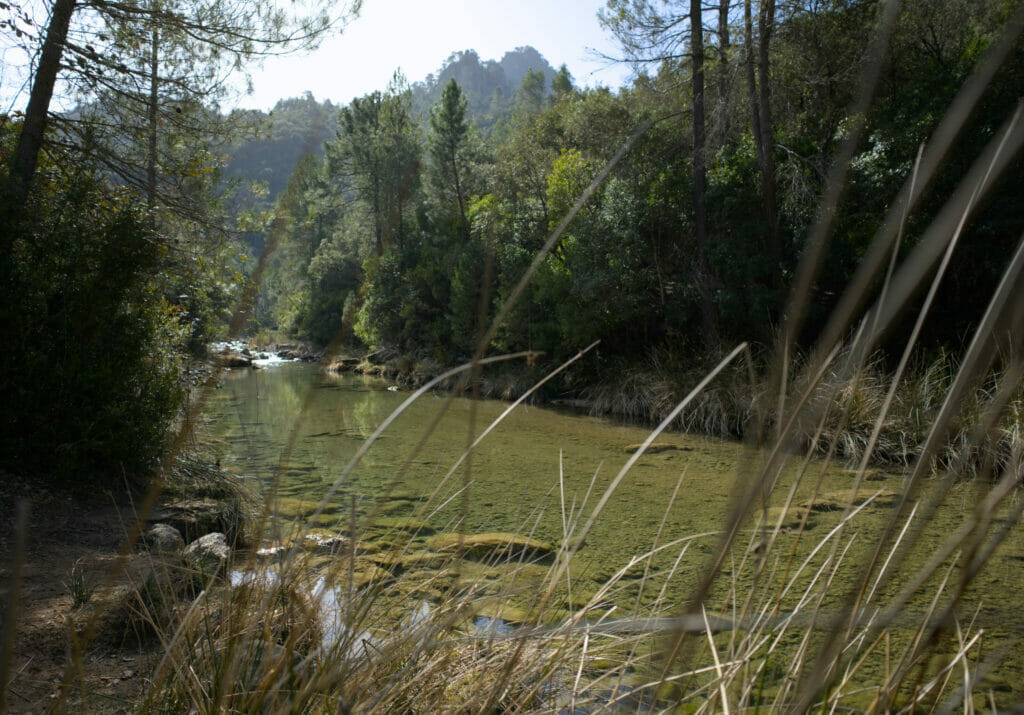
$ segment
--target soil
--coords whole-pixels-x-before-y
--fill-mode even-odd
[[[118,556],[134,514],[127,498],[94,494],[84,497],[48,490],[8,474],[0,473],[0,614],[6,627],[11,606],[12,579],[18,554],[15,523],[19,502],[28,501],[30,510],[23,557],[14,640],[0,711],[19,713],[66,712],[135,712],[147,680],[158,659],[156,644],[138,636],[126,615],[126,595],[143,555],[131,554],[123,561]],[[75,606],[72,597],[72,572],[77,570],[94,589],[87,604]],[[81,639],[93,622],[94,637]]]

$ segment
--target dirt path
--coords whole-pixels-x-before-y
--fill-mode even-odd
[[[89,497],[86,501],[38,489],[10,475],[0,473],[0,616],[7,622],[16,539],[14,531],[16,504],[27,495],[30,500],[30,513],[13,652],[0,710],[14,713],[73,712],[133,712],[155,659],[118,612],[125,613],[126,570],[112,577],[118,562],[117,556],[132,514],[130,505],[116,503],[110,495]],[[73,605],[73,572],[76,568],[95,589],[86,606]],[[95,613],[102,614],[96,634],[73,658],[75,636]],[[137,557],[129,558],[128,573]],[[65,694],[62,699],[61,688],[66,681]]]

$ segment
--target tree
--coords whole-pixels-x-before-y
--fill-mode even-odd
[[[570,94],[574,89],[572,76],[564,62],[556,71],[551,83],[552,93],[556,99],[564,97]]]
[[[291,18],[276,6],[256,0],[167,0],[144,3],[97,0],[55,0],[44,39],[30,36],[9,22],[30,55],[32,40],[41,41],[40,61],[31,81],[30,97],[11,167],[6,178],[9,210],[21,214],[50,121],[56,119],[75,136],[89,135],[94,141],[92,149],[103,148],[110,157],[119,154],[116,139],[145,135],[147,148],[142,170],[117,171],[124,163],[109,159],[104,162],[131,185],[136,185],[152,197],[155,192],[157,126],[176,123],[183,112],[182,105],[208,105],[220,98],[227,89],[229,76],[246,60],[277,52],[307,48],[319,41],[323,34],[359,10],[359,0],[332,12],[327,2],[307,6],[302,14]],[[107,107],[123,103],[138,107],[130,112],[140,120],[123,126],[115,121],[95,132],[95,124],[51,116],[49,106],[59,78],[66,84],[66,90],[88,100],[103,99]],[[116,140],[95,142],[95,134]],[[10,251],[5,238],[4,255]]]
[[[762,207],[769,234],[769,250],[774,264],[772,273],[776,291],[782,292],[782,270],[783,252],[777,207],[774,129],[771,107],[770,45],[775,26],[775,0],[761,0],[758,13],[757,76],[755,80],[754,44],[751,0],[744,0],[745,58],[746,73],[752,132],[760,170]]]
[[[689,58],[691,74],[691,101],[693,186],[692,215],[695,246],[695,279],[700,299],[701,321],[705,346],[712,352],[717,351],[719,344],[718,318],[713,291],[715,280],[708,262],[708,236],[706,210],[706,187],[707,183],[705,95],[704,68],[705,62],[703,8],[701,0],[690,0],[688,4],[668,2],[655,4],[649,0],[609,0],[607,10],[602,10],[599,15],[601,22],[615,33],[631,61],[648,62],[677,62]]]
[[[469,229],[466,207],[464,160],[462,154],[468,136],[469,126],[466,116],[467,101],[458,83],[452,78],[444,88],[439,102],[430,110],[430,135],[428,141],[428,149],[431,159],[431,175],[436,188],[441,192],[454,198],[458,211],[458,229],[464,243],[468,239]]]
[[[401,243],[404,239],[404,215],[409,198],[418,184],[420,147],[418,128],[411,115],[409,90],[401,75],[397,73],[386,93],[375,92],[355,100],[341,111],[339,119],[341,127],[335,140],[327,144],[328,172],[332,177],[350,187],[369,210],[373,229],[375,255],[382,255],[388,242],[394,237]]]
[[[545,77],[541,71],[529,67],[521,82],[516,98],[516,104],[518,110],[528,115],[539,113],[545,106]]]

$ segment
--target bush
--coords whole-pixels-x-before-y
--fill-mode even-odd
[[[183,337],[173,308],[163,300],[154,279],[164,248],[146,228],[146,217],[127,196],[104,191],[100,180],[88,170],[79,170],[70,176],[40,176],[39,189],[31,199],[27,219],[1,228],[13,236],[13,249],[2,268],[9,282],[0,316],[0,340],[4,346],[0,376],[0,397],[5,407],[0,439],[0,464],[14,472],[40,474],[67,486],[123,474],[130,480],[139,480],[156,465],[182,395],[178,377],[178,360],[172,347]]]

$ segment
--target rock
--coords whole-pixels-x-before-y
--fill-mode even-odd
[[[187,543],[213,532],[220,532],[226,535],[228,542],[241,544],[244,540],[243,529],[244,517],[241,510],[237,505],[209,499],[183,499],[158,507],[149,517],[150,523],[165,523],[178,530]]]
[[[280,561],[285,557],[289,550],[287,546],[280,544],[257,549],[255,553],[256,558],[261,561]]]
[[[427,541],[428,549],[440,552],[452,552],[460,550],[460,542],[463,553],[469,558],[502,561],[539,559],[551,556],[554,552],[553,547],[547,543],[510,533],[491,533],[465,536],[454,533],[436,535]]]
[[[187,560],[200,568],[204,573],[216,573],[224,564],[230,556],[231,551],[227,544],[225,534],[218,532],[214,532],[205,535],[192,542],[185,548],[183,555]]]
[[[246,356],[240,353],[230,351],[225,353],[223,352],[217,356],[217,366],[231,368],[251,367],[252,363],[251,357]]]
[[[147,530],[144,535],[144,543],[151,551],[159,553],[178,553],[184,548],[185,544],[182,536],[179,530],[165,523],[156,523]]]
[[[398,351],[392,348],[383,347],[365,356],[364,361],[374,365],[383,365],[398,356]]]
[[[349,542],[346,538],[326,532],[311,532],[302,536],[299,543],[304,550],[320,555],[338,555],[346,553],[349,548]]]

